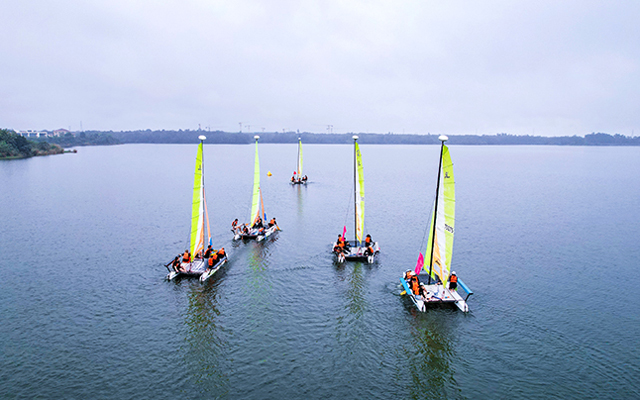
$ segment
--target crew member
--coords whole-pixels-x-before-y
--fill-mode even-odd
[[[457,288],[457,283],[458,279],[456,274],[455,271],[453,271],[449,279],[449,289],[452,290],[456,290]]]
[[[275,217],[271,219],[268,225],[270,227],[274,226],[275,224],[276,226],[276,221]]]
[[[191,261],[191,255],[187,248],[184,253],[182,259],[184,263],[190,263]]]

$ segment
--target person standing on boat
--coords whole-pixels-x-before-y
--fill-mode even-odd
[[[205,262],[211,257],[212,249],[211,245],[209,245],[206,250],[203,257],[205,260]]]
[[[457,283],[458,279],[456,274],[453,270],[449,279],[449,289],[452,290],[456,290],[457,288]]]
[[[233,232],[236,232],[237,227],[238,223],[238,219],[236,218],[232,223],[232,228]]]

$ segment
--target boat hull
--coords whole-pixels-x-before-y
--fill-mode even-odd
[[[406,293],[419,311],[425,312],[432,306],[439,304],[453,304],[464,312],[470,312],[466,302],[456,290],[451,290],[445,287],[441,284],[434,284],[428,285],[422,284],[425,295],[415,295],[404,278],[400,278],[402,284]]]
[[[236,233],[234,235],[234,240],[252,240],[261,241],[267,238],[277,232],[278,230],[277,226],[274,226],[266,228],[261,232],[259,232],[255,229],[252,229],[248,234]]]
[[[380,253],[380,248],[377,242],[374,242],[372,246],[373,250],[374,250],[373,254],[365,254],[366,247],[360,246],[355,246],[355,244],[349,248],[349,250],[344,253],[340,254],[333,252],[336,254],[338,262],[350,261],[372,263],[374,262],[376,257]],[[332,248],[334,248],[337,246],[337,242],[334,242]]]
[[[206,281],[216,273],[221,267],[225,265],[228,261],[227,257],[226,256],[210,269],[201,274],[199,278],[200,282],[204,282]]]

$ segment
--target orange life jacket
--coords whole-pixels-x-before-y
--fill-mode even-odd
[[[217,257],[218,255],[221,259],[222,258],[226,256],[225,251],[224,249],[220,249],[217,253]]]
[[[418,295],[420,292],[420,286],[418,278],[415,276],[411,276],[410,281],[410,286],[412,291],[414,295]]]
[[[457,283],[458,278],[457,277],[456,275],[452,275],[450,278],[450,283]]]
[[[275,219],[274,217],[272,220],[271,219],[269,224],[271,225],[275,225],[276,224]]]
[[[370,237],[366,237],[365,240],[365,242],[367,245],[371,243],[371,239]]]

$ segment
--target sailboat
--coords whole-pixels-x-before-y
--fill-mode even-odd
[[[381,251],[378,243],[373,241],[369,234],[363,239],[364,225],[364,213],[365,207],[364,184],[363,167],[361,158],[361,154],[357,140],[359,136],[353,135],[354,143],[354,223],[355,241],[346,241],[346,225],[343,231],[343,233],[333,245],[333,251],[336,256],[339,263],[346,261],[364,261],[369,263],[373,263],[377,254]]]
[[[464,312],[468,312],[467,298],[474,293],[457,277],[454,271],[450,271],[454,233],[455,211],[455,187],[453,171],[453,166],[448,148],[444,143],[448,140],[447,136],[442,135],[438,138],[441,142],[440,157],[435,201],[431,219],[431,226],[426,253],[429,265],[427,274],[420,274],[423,269],[424,259],[421,252],[415,270],[407,270],[400,279],[406,293],[420,311],[426,311],[428,304],[453,303]],[[462,298],[457,289],[462,288],[466,293],[466,297]]]
[[[307,177],[302,175],[303,159],[302,147],[301,142],[301,138],[298,138],[298,154],[296,167],[296,171],[293,172],[293,176],[291,178],[291,184],[295,185],[296,184],[307,184]]]
[[[168,281],[180,276],[199,276],[201,281],[204,281],[214,274],[227,262],[227,258],[223,248],[216,252],[216,262],[210,266],[208,256],[211,252],[204,248],[207,243],[211,246],[211,237],[208,212],[206,203],[204,173],[203,152],[203,143],[206,137],[201,134],[196,157],[192,205],[190,245],[184,255],[177,256],[175,260],[176,262],[173,268],[167,276]]]
[[[254,182],[253,189],[251,215],[248,223],[240,226],[234,225],[232,230],[234,234],[234,240],[245,239],[253,239],[260,241],[270,236],[279,230],[274,218],[267,223],[267,217],[265,212],[260,183],[260,169],[258,147],[259,136],[254,136],[255,142]]]

